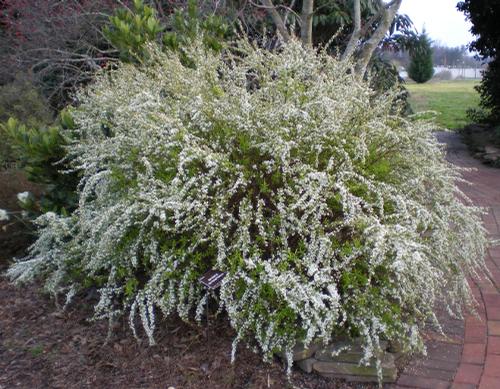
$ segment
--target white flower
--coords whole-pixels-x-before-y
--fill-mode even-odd
[[[18,195],[17,196],[17,199],[23,204],[27,202],[32,196],[31,192],[27,191],[16,194]]]
[[[185,68],[176,55],[151,48],[149,67],[124,66],[113,71],[113,77],[104,74],[78,96],[80,105],[73,113],[80,141],[67,147],[81,176],[78,209],[69,218],[47,213],[36,220],[42,228],[29,257],[10,268],[10,277],[21,281],[44,275],[48,289],[56,293],[73,291],[73,268],[103,277],[95,316],[113,321],[128,312],[131,328],[141,322],[151,344],[158,314],[201,317],[206,292],[197,280],[210,267],[226,272],[217,301],[235,330],[233,356],[239,341],[251,339],[268,359],[272,350],[283,350],[290,362],[295,341],[329,341],[334,333],[359,333],[366,359],[378,354],[381,339],[399,339],[410,352],[423,349],[422,331],[437,301],[447,301],[456,313],[470,300],[467,275],[482,269],[486,242],[480,210],[457,198],[459,171],[447,163],[430,124],[400,117],[395,110],[396,90],[376,97],[368,85],[351,71],[352,65],[293,42],[278,52],[269,52],[243,43],[235,61],[194,47],[186,50],[196,66]],[[102,135],[103,120],[113,129],[113,138]],[[256,86],[249,89],[249,73]]]
[[[0,221],[8,221],[10,219],[9,215],[7,211],[3,209],[0,209]]]

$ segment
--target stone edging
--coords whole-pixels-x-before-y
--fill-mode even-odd
[[[361,361],[364,355],[360,342],[356,340],[351,341],[339,340],[326,345],[314,343],[309,345],[307,348],[300,344],[296,345],[293,351],[293,360],[296,365],[304,371],[308,373],[316,373],[322,376],[330,378],[341,378],[348,381],[367,382],[378,382],[377,370],[374,359],[367,365],[362,365]],[[385,383],[391,383],[396,381],[397,377],[397,370],[395,362],[400,355],[395,347],[390,347],[388,342],[382,341],[380,345],[384,355],[381,356],[383,381]]]

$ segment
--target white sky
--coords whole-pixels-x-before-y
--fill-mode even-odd
[[[403,0],[400,8],[399,13],[406,14],[411,18],[418,31],[421,32],[423,25],[432,40],[437,43],[438,42],[451,47],[466,45],[474,39],[469,31],[470,27],[470,23],[465,20],[465,15],[456,9],[456,5],[460,0]]]

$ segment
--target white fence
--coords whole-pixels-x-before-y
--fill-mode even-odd
[[[438,67],[434,67],[434,73],[435,75],[441,72],[445,71],[449,71],[451,74],[451,79],[455,79],[459,78],[464,79],[481,79],[482,77],[481,72],[483,69],[479,67],[477,68],[458,68]],[[406,70],[400,71],[400,76],[405,79],[409,77]]]

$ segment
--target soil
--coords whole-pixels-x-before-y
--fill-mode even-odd
[[[209,326],[195,326],[174,318],[160,322],[156,334],[157,345],[149,346],[144,340],[138,341],[133,338],[126,319],[115,326],[108,340],[108,322],[89,320],[95,300],[94,293],[77,296],[72,304],[64,310],[58,308],[54,299],[42,293],[40,285],[14,286],[2,277],[0,283],[0,389],[14,388],[174,388],[178,389],[259,388],[309,388],[313,389],[352,388],[368,389],[376,386],[365,384],[354,384],[328,379],[294,370],[289,382],[279,358],[268,364],[262,362],[259,355],[240,345],[234,365],[230,363],[231,344],[235,334],[225,318],[212,319]],[[4,271],[13,256],[22,256],[32,239],[24,224],[8,222],[0,225],[0,270]],[[18,170],[0,171],[0,209],[18,210],[15,194],[25,190],[36,191]]]

